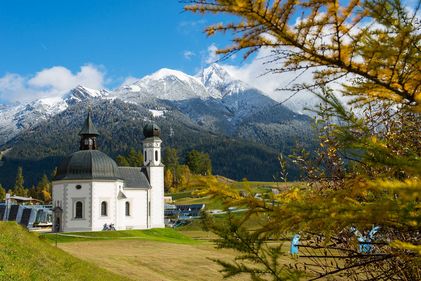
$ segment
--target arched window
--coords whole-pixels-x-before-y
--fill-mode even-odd
[[[101,204],[101,216],[107,216],[107,202],[103,201]]]
[[[81,201],[77,201],[75,205],[75,218],[83,218],[83,203]]]
[[[147,153],[145,149],[144,151],[144,160],[146,163],[147,159]]]
[[[125,212],[126,216],[130,216],[130,204],[131,203],[127,202],[125,204]]]
[[[156,149],[155,154],[155,161],[158,161],[158,152]]]

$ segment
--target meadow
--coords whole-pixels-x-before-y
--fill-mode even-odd
[[[203,231],[199,220],[194,220],[191,224],[175,229],[168,228],[162,229],[111,231],[46,234],[31,233],[15,223],[9,222],[0,222],[0,280],[140,280],[145,281],[166,280],[223,280],[220,266],[211,260],[216,259],[233,260],[237,254],[231,250],[216,249],[213,241],[216,237],[212,233]],[[205,203],[208,209],[222,209],[227,208],[219,200],[208,196],[198,197],[191,190],[172,194],[176,204],[182,204]],[[252,192],[268,192],[275,183],[241,183],[234,183],[239,190],[252,190]],[[233,278],[229,280],[248,280],[245,275]],[[227,215],[218,215],[216,220],[223,220]],[[257,218],[254,223],[259,223]],[[285,257],[285,262],[290,258]]]

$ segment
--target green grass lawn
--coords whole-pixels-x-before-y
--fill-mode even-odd
[[[130,280],[126,278],[103,269],[89,262],[83,261],[67,253],[40,239],[35,235],[14,222],[0,222],[0,280],[20,281],[31,280],[57,280],[62,281],[87,280],[115,280],[117,281]]]
[[[55,234],[53,233],[41,234],[40,238],[55,244],[56,238],[58,243],[87,241],[104,240],[129,240],[138,239],[161,242],[180,244],[194,244],[199,242],[172,229],[168,228],[163,228],[161,229],[135,230],[109,231],[89,232],[76,232]]]

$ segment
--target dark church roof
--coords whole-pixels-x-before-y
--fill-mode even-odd
[[[145,138],[156,137],[160,138],[160,128],[154,123],[150,123],[146,125],[145,125],[143,129],[143,133]]]
[[[58,167],[56,176],[55,176],[54,180],[70,180],[93,179],[111,180],[122,179],[119,169],[115,161],[102,152],[97,150],[81,150],[71,154],[64,159]]]
[[[118,167],[121,176],[125,183],[125,188],[151,188],[150,184],[147,177],[145,168],[135,167]]]
[[[79,134],[81,136],[80,149],[82,150],[73,153],[66,157],[59,166],[54,180],[124,180],[126,188],[151,188],[150,184],[147,177],[145,168],[131,167],[118,167],[115,161],[101,151],[96,150],[96,138],[99,134],[92,122],[91,114],[89,112],[82,129]],[[158,126],[150,128],[154,131]]]
[[[79,133],[80,136],[84,135],[88,135],[97,136],[99,135],[99,133],[95,127],[92,121],[91,115],[89,111],[88,114],[88,115],[80,132]]]

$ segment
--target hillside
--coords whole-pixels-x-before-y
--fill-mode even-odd
[[[9,222],[0,222],[0,280],[56,280],[67,280],[71,281],[78,280],[130,280],[100,268],[92,264],[76,258],[40,239],[34,234],[27,231],[17,224]]]
[[[282,153],[288,155],[298,148],[304,147],[311,151],[315,145],[315,136],[312,126],[313,121],[310,117],[292,111],[276,102],[257,89],[230,76],[221,66],[211,65],[195,77],[176,70],[162,69],[135,82],[112,91],[96,90],[79,86],[53,104],[51,100],[42,100],[29,104],[22,111],[22,106],[15,108],[16,112],[9,108],[5,111],[0,109],[0,116],[5,116],[0,123],[0,150],[8,150],[0,164],[0,183],[8,188],[13,185],[18,165],[23,167],[27,186],[35,185],[44,172],[48,175],[65,155],[78,149],[78,132],[86,114],[88,103],[92,106],[94,122],[100,131],[99,148],[114,158],[119,154],[126,154],[130,148],[141,149],[142,128],[148,121],[156,122],[162,129],[163,145],[178,148],[182,160],[188,152],[194,149],[209,153],[212,160],[214,173],[238,180],[243,178],[268,181],[273,180],[279,169],[277,154]],[[290,180],[298,180],[299,176],[296,168],[290,165],[289,170]],[[2,137],[8,141],[2,144]]]

